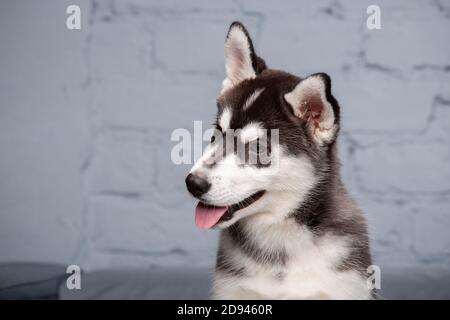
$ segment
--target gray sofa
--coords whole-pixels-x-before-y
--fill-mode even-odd
[[[0,264],[0,299],[208,299],[211,286],[211,280],[212,270],[176,268],[170,269],[151,269],[147,270],[139,269],[105,270],[81,273],[81,290],[68,290],[66,284],[67,274],[64,266],[57,265],[26,263],[10,263],[8,264]],[[450,299],[450,270],[446,268],[429,268],[425,269],[409,268],[382,268],[380,299]]]

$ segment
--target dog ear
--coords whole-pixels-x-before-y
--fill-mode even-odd
[[[331,81],[329,75],[322,73],[318,73],[310,76],[301,81],[292,91],[284,95],[286,102],[290,105],[295,116],[306,122],[307,127],[315,140],[320,144],[332,142],[337,135],[339,124],[339,107],[337,102],[331,94]]]
[[[223,83],[222,92],[246,79],[252,79],[263,70],[266,68],[265,62],[255,54],[253,44],[248,32],[240,22],[233,22],[228,31],[225,43],[225,61],[226,77]]]

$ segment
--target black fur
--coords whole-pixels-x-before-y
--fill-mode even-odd
[[[246,29],[238,22],[234,22],[230,28],[239,27],[245,34],[248,40],[252,64],[257,76],[253,79],[243,81],[220,96],[217,101],[219,118],[225,106],[232,108],[232,118],[230,122],[230,129],[240,129],[252,120],[263,123],[266,129],[279,129],[279,142],[292,156],[306,155],[314,165],[315,175],[320,179],[309,193],[306,199],[289,215],[295,222],[310,229],[317,238],[327,234],[350,238],[352,247],[350,254],[342,260],[336,269],[342,271],[350,269],[358,271],[365,275],[367,267],[371,264],[371,260],[366,222],[358,208],[346,191],[340,177],[340,165],[337,155],[336,140],[339,132],[340,116],[340,107],[331,90],[331,79],[326,73],[318,73],[311,76],[320,76],[325,85],[325,96],[332,107],[337,128],[335,136],[324,144],[318,144],[308,129],[307,121],[296,116],[291,107],[284,98],[285,94],[291,92],[303,79],[283,71],[268,69],[264,61],[256,55],[251,39]],[[290,258],[282,247],[277,251],[269,251],[262,247],[248,234],[244,232],[240,220],[223,231],[221,239],[259,264],[268,264],[283,267]],[[232,265],[221,243],[217,258],[216,270],[242,278],[249,271],[238,265]],[[265,88],[250,108],[243,110],[242,106],[250,94],[259,88]],[[353,213],[349,215],[340,214],[349,210]],[[280,276],[280,282],[284,276]]]
[[[252,66],[255,72],[255,74],[259,74],[264,70],[267,68],[267,67],[264,60],[257,56],[254,49],[253,43],[249,34],[246,28],[238,21],[234,21],[230,26],[229,30],[227,34],[227,40],[231,29],[237,27],[242,30],[247,38],[249,44],[250,52],[250,56],[252,64]]]
[[[251,258],[255,261],[261,264],[266,264],[277,265],[282,266],[286,264],[287,259],[287,255],[284,249],[281,249],[277,251],[269,251],[264,249],[266,248],[261,248],[248,234],[243,231],[239,221],[226,229],[226,233],[228,237],[230,237],[234,245],[238,248],[245,254]]]

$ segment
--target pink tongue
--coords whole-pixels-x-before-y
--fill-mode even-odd
[[[202,229],[208,229],[214,226],[225,213],[228,208],[226,207],[206,207],[199,202],[196,208],[195,213],[195,222],[197,226]]]

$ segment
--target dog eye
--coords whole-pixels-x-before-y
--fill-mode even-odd
[[[220,137],[222,134],[222,130],[220,126],[218,125],[216,125],[216,128],[215,128],[211,137],[211,138],[210,142],[213,143],[217,140],[217,137]]]

